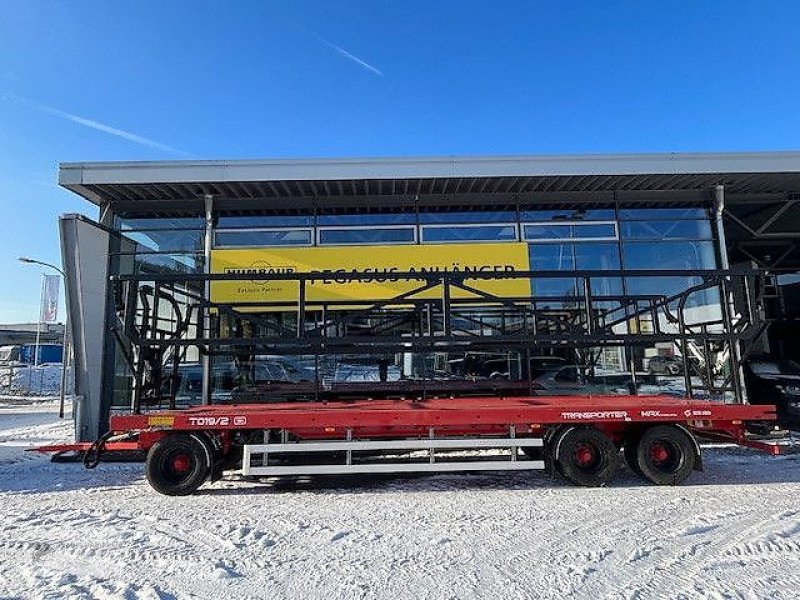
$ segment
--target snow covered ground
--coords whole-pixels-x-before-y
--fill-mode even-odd
[[[715,447],[706,450],[706,472],[694,474],[682,488],[657,488],[645,485],[625,470],[609,489],[579,489],[530,473],[298,480],[256,484],[229,480],[202,488],[195,497],[169,498],[155,494],[144,481],[140,464],[103,464],[94,472],[73,464],[56,464],[22,451],[28,445],[67,439],[72,424],[57,420],[55,403],[0,405],[0,598],[410,598],[768,598],[800,597],[800,454],[774,458],[738,448]]]

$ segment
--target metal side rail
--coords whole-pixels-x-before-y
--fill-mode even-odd
[[[518,456],[518,450],[522,448],[540,448],[544,445],[541,438],[510,438],[440,438],[367,441],[337,441],[259,444],[244,446],[241,475],[248,476],[316,475],[344,474],[478,471],[497,470],[544,470],[545,462]],[[326,453],[345,452],[345,462],[340,464],[317,464],[269,465],[270,458],[276,454],[297,453]],[[486,460],[437,461],[437,450],[484,450],[488,449],[505,450],[511,453]],[[364,452],[403,451],[404,455],[378,458],[373,456],[364,462],[354,461],[353,451]],[[428,462],[413,461],[407,453],[428,451]]]

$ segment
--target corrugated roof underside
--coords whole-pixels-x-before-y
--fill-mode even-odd
[[[568,176],[375,179],[247,181],[164,183],[75,184],[67,186],[78,193],[84,191],[103,199],[120,202],[141,201],[164,201],[193,199],[208,194],[226,198],[276,198],[311,197],[435,195],[480,194],[517,194],[553,192],[577,192],[643,190],[680,190],[707,189],[717,184],[725,184],[727,193],[783,193],[800,191],[800,173],[746,173],[742,174],[720,173],[715,174],[582,175]]]

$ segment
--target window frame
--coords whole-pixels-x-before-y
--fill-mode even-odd
[[[405,224],[403,225],[383,225],[361,226],[317,226],[315,234],[315,245],[320,247],[339,246],[363,246],[386,245],[414,245],[419,243],[419,231],[416,225]],[[412,240],[408,241],[402,241],[362,242],[364,241],[349,242],[323,243],[321,239],[323,232],[332,230],[339,231],[362,231],[385,230],[411,230],[412,234]]]
[[[519,216],[516,210],[485,210],[465,211],[461,210],[451,211],[432,211],[423,209],[418,212],[418,224],[421,226],[428,226],[443,225],[447,226],[458,225],[501,225],[509,223],[519,223]],[[495,220],[490,219],[485,221],[486,215],[494,215],[499,218]],[[478,220],[483,216],[484,220]],[[464,215],[470,215],[469,218]]]
[[[711,222],[697,219],[654,219],[652,220],[629,220],[620,222],[620,239],[624,242],[635,242],[640,241],[644,242],[665,243],[680,241],[714,241],[715,237],[714,229]],[[673,225],[668,232],[660,237],[651,236],[647,238],[646,231],[644,236],[630,235],[632,230],[635,235],[637,227],[644,226],[654,227],[656,223],[669,223]],[[686,236],[676,236],[670,235],[672,230],[685,223],[690,223],[701,224],[697,228],[701,229],[707,225],[708,227],[708,233],[706,237],[701,234],[697,234]],[[656,229],[654,229],[654,234],[661,233]]]
[[[121,237],[124,237],[126,241],[136,245],[137,250],[130,252],[116,252],[119,254],[186,254],[203,253],[205,230],[193,228],[177,228],[173,229],[136,229],[114,230],[114,233]],[[146,237],[152,241],[147,234],[163,234],[166,232],[175,232],[179,233],[194,232],[198,234],[197,239],[198,244],[197,247],[176,249],[163,249],[155,250],[135,238],[137,234]]]
[[[714,240],[689,240],[677,239],[652,241],[654,240],[628,240],[621,240],[621,252],[622,268],[627,271],[646,270],[652,271],[655,277],[659,271],[684,271],[689,275],[699,270],[711,270],[719,268],[719,259],[717,246]],[[662,266],[663,262],[653,262],[653,265],[630,265],[631,257],[641,258],[642,254],[638,252],[628,252],[633,249],[637,246],[655,249],[659,248],[668,251],[669,246],[684,249],[692,245],[699,263],[706,262],[706,259],[710,259],[710,265],[706,266],[701,265],[689,267],[677,266]]]
[[[504,222],[502,223],[463,223],[459,224],[455,223],[420,224],[419,229],[419,243],[434,245],[464,243],[512,243],[520,241],[520,223]],[[462,228],[467,228],[474,229],[488,227],[511,227],[514,232],[514,239],[510,240],[489,239],[483,240],[444,240],[426,241],[424,233],[426,228],[435,229]]]
[[[704,206],[664,207],[648,207],[622,206],[618,208],[617,217],[620,222],[641,221],[678,221],[711,220],[710,212],[708,207]],[[686,211],[681,215],[676,215],[668,211]],[[648,211],[646,214],[640,211]]]
[[[213,234],[214,238],[212,247],[216,249],[255,248],[312,247],[315,245],[315,235],[313,227],[272,227],[268,228],[238,228],[232,229],[228,228],[222,229],[215,229]],[[288,232],[286,231],[303,232],[309,233],[309,243],[271,244],[251,244],[241,245],[217,244],[217,237],[218,233],[257,233]]]
[[[263,214],[261,215],[242,216],[240,215],[218,215],[214,224],[215,229],[226,231],[290,229],[299,229],[314,228],[316,224],[316,217],[312,214]],[[224,220],[249,219],[247,218],[262,222],[239,224],[222,221]],[[294,219],[299,222],[292,223],[284,221],[283,223],[275,223],[263,222],[268,220],[277,221],[288,219]]]
[[[112,229],[117,232],[122,233],[133,231],[179,231],[192,230],[205,231],[205,220],[203,216],[180,217],[125,217],[115,214]],[[171,220],[196,221],[193,223],[183,223],[177,226],[169,224]],[[137,223],[136,226],[127,226],[128,221],[143,221],[143,223]]]
[[[407,210],[396,212],[354,213],[345,212],[343,213],[318,213],[314,219],[314,228],[367,228],[372,229],[380,227],[389,227],[396,228],[401,227],[416,226],[418,223],[418,214],[414,211]],[[345,222],[341,223],[331,222],[324,222],[334,220],[337,218],[344,220],[359,220],[363,222]],[[393,219],[402,222],[391,222]]]
[[[606,220],[604,221],[591,221],[557,222],[550,221],[542,222],[520,222],[520,228],[521,240],[530,243],[571,243],[594,242],[614,242],[619,240],[619,227],[617,221]],[[567,227],[581,227],[596,226],[599,225],[612,225],[614,232],[613,237],[609,236],[581,237],[536,238],[528,237],[525,230],[526,226]]]

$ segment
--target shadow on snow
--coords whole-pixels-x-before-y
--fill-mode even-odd
[[[501,490],[517,491],[574,487],[570,483],[542,472],[496,472],[345,475],[315,476],[292,476],[264,479],[245,479],[232,474],[216,484],[202,486],[195,495],[209,496],[296,493],[323,493],[334,492],[346,494],[474,490],[496,491]],[[88,471],[79,463],[53,463],[40,459],[26,457],[11,463],[0,463],[0,493],[38,494],[82,490],[94,495],[128,488],[132,494],[143,484],[143,463],[103,463],[95,470]],[[704,472],[694,472],[682,487],[717,485],[756,485],[790,483],[800,483],[800,454],[772,457],[750,449],[735,447],[704,448]],[[623,463],[610,488],[644,487],[652,485],[630,471]],[[147,488],[147,493],[156,494]]]

